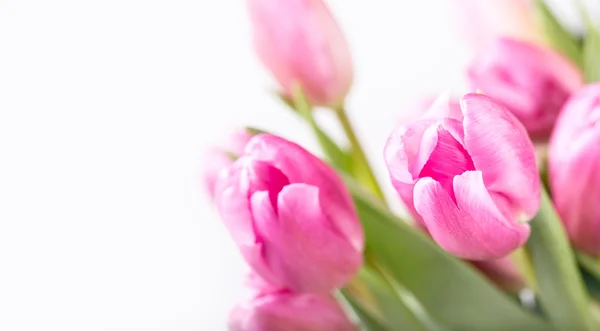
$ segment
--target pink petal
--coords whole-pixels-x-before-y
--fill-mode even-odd
[[[356,327],[352,324],[334,299],[329,296],[321,295],[297,293],[277,293],[254,297],[249,301],[237,306],[229,315],[229,328],[233,331],[357,331]]]
[[[274,273],[291,289],[304,292],[327,293],[332,290],[343,286],[355,274],[362,264],[362,253],[354,247],[349,242],[328,219],[321,209],[318,188],[304,184],[291,184],[281,191],[278,202],[279,217],[276,218],[269,201],[266,192],[257,192],[252,197],[252,206],[257,231],[264,241],[265,256]]]
[[[229,167],[233,162],[231,158],[223,151],[215,148],[207,152],[204,156],[202,171],[202,182],[205,191],[214,202],[215,197],[216,185],[219,173]]]
[[[486,187],[490,191],[501,193],[511,200],[511,202],[519,208],[527,219],[531,218],[537,213],[540,203],[540,181],[537,169],[534,149],[525,129],[522,125],[507,109],[486,96],[478,94],[466,94],[461,101],[464,118],[465,146],[471,157],[476,169],[481,170]]]
[[[560,215],[569,236],[574,246],[580,250],[593,255],[600,255],[600,203],[600,174],[598,170],[600,163],[600,130],[596,128],[581,131],[578,137],[572,139],[566,149],[560,150],[553,144],[554,136],[550,146],[549,169],[553,200],[557,210]]]
[[[446,118],[454,119],[462,122],[463,117],[458,100],[451,99],[449,92],[444,92],[437,97],[437,99],[433,100],[427,110],[422,115],[421,119],[427,119],[440,120]]]
[[[246,154],[253,158],[270,163],[286,175],[290,183],[305,183],[319,188],[319,196],[321,203],[321,208],[334,225],[358,249],[364,247],[364,239],[362,230],[351,196],[338,174],[327,164],[298,145],[294,143],[273,135],[262,134],[254,137],[246,147]]]
[[[521,290],[526,286],[525,281],[522,275],[510,257],[505,257],[500,259],[480,261],[475,261],[471,264],[478,269],[482,273],[504,290],[513,292],[517,292]]]
[[[454,178],[454,189],[457,203],[456,205],[441,184],[430,178],[420,179],[415,186],[415,207],[423,219],[432,237],[442,248],[459,257],[474,260],[485,260],[504,257],[523,244],[529,236],[529,226],[525,224],[516,224],[505,218],[501,211],[497,208],[484,185],[481,171],[469,171]]]
[[[452,183],[454,176],[459,175],[469,170],[475,170],[472,160],[462,145],[442,125],[438,125],[437,128],[431,125],[430,129],[435,129],[436,140],[434,149],[430,152],[426,163],[420,172],[419,177],[431,177],[441,184],[447,191],[454,200],[453,183]],[[427,132],[434,131],[428,129],[424,135],[427,136]],[[458,122],[454,120],[447,120],[450,121]],[[426,148],[429,149],[428,145]]]

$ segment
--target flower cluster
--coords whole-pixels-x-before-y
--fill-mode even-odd
[[[511,314],[510,330],[595,330],[575,254],[600,285],[600,228],[600,121],[600,84],[593,84],[591,63],[583,63],[574,40],[567,52],[555,43],[544,43],[528,16],[531,5],[521,1],[507,1],[512,13],[519,11],[520,26],[533,28],[523,34],[498,35],[499,28],[489,36],[477,35],[486,44],[464,71],[472,89],[457,99],[445,93],[434,99],[424,99],[413,111],[412,119],[392,130],[382,151],[390,182],[413,221],[394,216],[386,207],[386,200],[342,106],[353,81],[351,56],[341,30],[323,0],[247,0],[257,56],[275,77],[289,106],[311,127],[324,151],[326,162],[287,138],[243,129],[234,133],[226,146],[209,153],[203,178],[207,192],[251,272],[252,298],[233,309],[228,326],[235,331],[348,331],[355,330],[438,329],[434,324],[462,330],[498,330],[493,310]],[[312,115],[313,105],[331,109],[342,122],[350,147],[340,146],[323,131]],[[497,291],[516,292],[526,289],[541,299],[546,315],[534,316],[518,303],[508,300]],[[434,295],[456,296],[457,308],[432,304]],[[481,3],[463,2],[471,15],[486,6]],[[427,293],[427,284],[444,284],[443,293]],[[423,251],[409,252],[398,240],[407,240]],[[463,278],[472,281],[473,291],[462,285]],[[422,306],[419,310],[406,302],[415,299]],[[415,264],[430,264],[430,269],[417,268]],[[480,304],[482,292],[491,297]],[[554,20],[550,23],[556,31],[560,25]],[[501,2],[490,1],[498,9]]]

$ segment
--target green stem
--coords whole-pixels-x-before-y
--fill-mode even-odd
[[[596,330],[589,309],[589,298],[587,293],[573,253],[561,222],[546,191],[542,189],[541,207],[538,213],[530,223],[531,229],[531,235],[526,246],[534,268],[541,303],[549,319],[561,330],[574,330],[589,331]]]
[[[354,173],[358,180],[362,183],[384,202],[385,202],[385,197],[379,185],[361,145],[343,106],[341,106],[335,109],[336,115],[351,146],[352,155],[354,162]]]

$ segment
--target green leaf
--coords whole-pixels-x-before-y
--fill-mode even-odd
[[[385,330],[404,330],[425,331],[434,330],[428,326],[434,323],[429,323],[423,313],[413,311],[414,307],[407,305],[398,292],[387,282],[383,276],[371,268],[365,265],[354,280],[343,289],[344,295],[360,305],[362,309],[370,314],[381,325],[385,326]]]
[[[539,19],[540,19],[543,31],[551,45],[558,51],[574,62],[577,66],[582,67],[583,65],[581,47],[580,49],[579,40],[563,27],[561,23],[557,20],[543,0],[535,0],[536,6]]]
[[[453,330],[470,331],[549,331],[556,330],[543,320],[526,311],[467,264],[442,250],[429,238],[395,216],[383,207],[381,203],[349,179],[348,184],[354,199],[366,236],[366,256],[385,269],[393,279],[412,293],[432,318],[443,326]]]
[[[600,280],[600,260],[593,257],[589,255],[579,252],[576,255],[579,262],[582,267],[589,273],[595,277],[599,280]]]
[[[348,303],[359,319],[362,327],[361,330],[372,331],[387,331],[390,329],[385,328],[360,305],[353,297],[349,295],[344,291],[341,292],[344,298]]]
[[[584,78],[587,83],[598,82],[600,81],[600,35],[594,25],[588,22],[588,29],[584,40],[583,49],[583,58]]]
[[[560,220],[547,193],[543,189],[541,206],[538,213],[530,223],[531,229],[531,234],[526,246],[530,255],[536,277],[541,305],[548,317],[558,329],[566,331],[573,330],[590,331],[596,329],[589,313],[588,295],[585,290],[582,277],[578,270],[574,255],[572,251]]]

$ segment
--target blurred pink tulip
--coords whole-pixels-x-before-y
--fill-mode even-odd
[[[248,302],[238,306],[231,312],[229,320],[229,330],[234,331],[357,331],[356,327],[351,323],[335,300],[328,296],[323,296],[312,294],[276,293],[256,297]]]
[[[352,60],[345,38],[323,0],[247,0],[252,24],[254,46],[261,61],[272,73],[285,92],[290,96],[297,83],[313,105],[336,107],[342,103],[351,86],[353,78]]]
[[[452,0],[452,6],[456,14],[457,21],[460,31],[472,48],[476,50],[487,49],[496,37],[507,36],[512,37],[531,42],[541,43],[544,41],[542,32],[535,15],[535,7],[534,0]]]
[[[467,94],[462,98],[459,109],[451,107],[447,98],[438,100],[420,120],[412,122],[393,131],[388,139],[384,153],[392,184],[406,205],[419,216],[418,220],[441,247],[461,258],[476,260],[487,260],[503,257],[522,245],[529,236],[529,226],[522,222],[534,216],[540,205],[540,185],[533,146],[522,124],[504,107],[487,96],[476,94]]]
[[[471,87],[482,91],[507,107],[523,124],[528,131],[531,138],[535,140],[546,140],[549,136],[561,107],[571,94],[582,85],[582,74],[571,62],[553,50],[534,45],[529,43],[506,38],[497,38],[471,65],[468,71]]]
[[[251,133],[244,128],[242,128],[234,131],[230,136],[223,147],[215,147],[209,150],[204,156],[204,162],[202,172],[202,179],[205,190],[211,199],[214,199],[214,195],[215,185],[218,174],[233,163],[233,157],[242,154],[246,144],[252,137]]]
[[[523,289],[526,285],[525,279],[512,260],[508,257],[497,259],[496,260],[474,261],[473,260],[472,265],[501,289],[515,293]]]
[[[549,150],[549,170],[553,201],[561,217],[571,241],[576,248],[592,255],[600,255],[600,174],[599,170],[600,164],[600,84],[596,83],[585,87],[571,97],[562,110],[550,141]]]
[[[337,173],[322,161],[301,147],[280,137],[263,134],[254,137],[248,144],[243,155],[225,172],[221,173],[216,185],[216,200],[222,218],[246,260],[265,281],[271,284],[301,292],[327,293],[344,285],[362,265],[362,253],[364,242],[362,229],[349,193]]]

